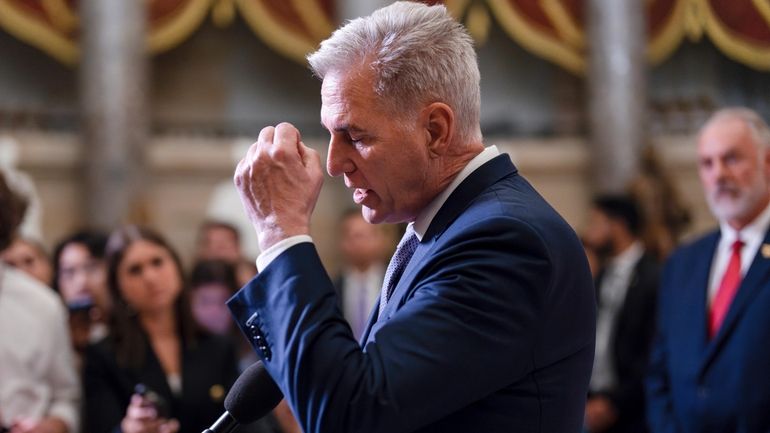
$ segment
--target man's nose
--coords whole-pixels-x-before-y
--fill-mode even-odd
[[[718,160],[714,162],[712,169],[712,176],[714,180],[719,181],[723,180],[728,177],[729,173],[725,164],[721,161]]]
[[[336,177],[354,171],[355,167],[348,154],[349,147],[346,143],[336,137],[332,136],[329,143],[327,159],[327,171],[331,177]]]

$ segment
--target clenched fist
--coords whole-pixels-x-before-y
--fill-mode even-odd
[[[260,247],[264,251],[279,241],[295,235],[309,234],[310,219],[319,195],[323,180],[323,175],[319,154],[314,150],[309,148],[302,143],[299,131],[290,123],[282,123],[274,127],[266,127],[261,130],[257,142],[251,145],[246,155],[238,164],[234,176],[234,182],[237,188],[245,211],[257,233]]]

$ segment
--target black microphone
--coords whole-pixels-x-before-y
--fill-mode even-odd
[[[275,407],[284,398],[282,393],[264,367],[261,361],[257,361],[246,369],[237,379],[225,398],[224,405],[226,410],[223,415],[202,433],[231,433],[238,425],[251,423],[263,417]]]

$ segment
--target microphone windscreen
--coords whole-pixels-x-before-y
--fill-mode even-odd
[[[236,421],[241,424],[248,424],[261,418],[273,409],[283,399],[283,395],[261,361],[257,361],[246,369],[237,379],[228,393],[224,402],[225,408]]]

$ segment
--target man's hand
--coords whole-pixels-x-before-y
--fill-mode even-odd
[[[179,422],[175,419],[159,418],[155,406],[145,398],[137,394],[133,394],[125,416],[121,422],[121,431],[124,433],[177,433],[180,426]]]
[[[244,158],[239,163],[234,174],[234,182],[237,188],[245,211],[257,233],[261,250],[265,250],[279,241],[295,235],[309,234],[310,218],[318,198],[323,180],[320,157],[316,151],[307,147],[302,143],[299,131],[289,123],[282,123],[274,127],[263,128],[256,143],[252,144]]]

